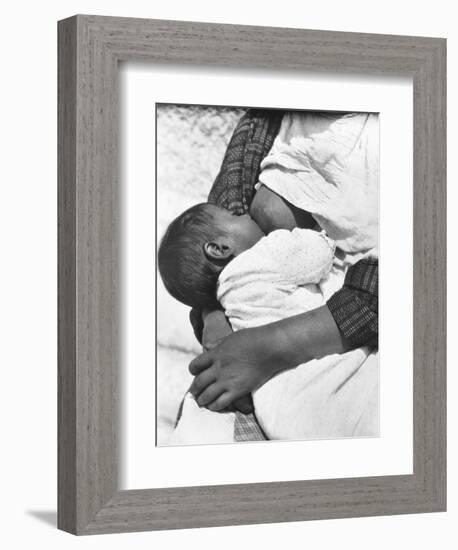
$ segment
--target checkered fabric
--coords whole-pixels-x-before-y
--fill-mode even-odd
[[[236,442],[259,441],[263,441],[268,439],[261,428],[254,414],[244,414],[236,411],[234,429],[234,439]]]
[[[208,202],[225,208],[238,215],[248,212],[255,190],[254,188],[258,180],[261,162],[270,150],[280,127],[283,115],[282,111],[256,110],[249,110],[240,120],[233,133],[220,169],[208,197]]]
[[[368,258],[360,261],[348,269],[343,287],[328,300],[327,305],[340,331],[350,345],[351,350],[362,346],[378,347],[378,259]]]

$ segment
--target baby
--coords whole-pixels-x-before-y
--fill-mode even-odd
[[[293,293],[297,285],[313,285],[302,289],[301,294],[307,292],[308,299],[300,298],[303,307],[316,307],[316,296],[319,290],[315,285],[328,274],[332,266],[334,243],[323,234],[308,229],[282,230],[273,231],[266,237],[256,222],[248,215],[237,216],[224,209],[208,204],[199,204],[189,209],[171,223],[160,244],[158,255],[159,270],[165,286],[172,296],[186,305],[202,309],[211,308],[224,299],[226,280],[232,280],[239,273],[244,285],[248,284],[247,277],[258,285],[256,291],[265,297],[265,308],[275,310],[281,305],[282,309],[289,309],[284,299],[285,295]]]
[[[335,243],[322,232],[301,228],[291,230],[277,229],[265,236],[257,223],[248,215],[236,216],[223,209],[207,204],[200,204],[186,211],[170,225],[159,247],[159,269],[166,287],[175,298],[191,306],[202,308],[213,308],[218,301],[223,307],[234,331],[272,322],[319,307],[342,283],[342,278],[335,271]],[[305,402],[301,389],[314,386],[314,378],[328,377],[329,381],[325,389],[330,392],[364,363],[368,355],[367,350],[358,349],[339,356],[332,356],[311,362],[275,377],[254,392],[254,401],[257,418],[269,439],[290,439],[327,436],[341,436],[349,431],[349,423],[353,426],[365,408],[368,392],[361,391],[361,402],[348,409],[348,418],[341,414],[339,419],[333,419],[333,433],[328,433],[330,425],[323,420],[328,414],[313,409],[324,396],[315,392],[315,398]],[[184,405],[184,411],[192,418],[191,437],[180,441],[175,438],[174,443],[230,442],[233,419],[198,409],[189,395]],[[375,429],[360,422],[360,431],[352,434],[374,435]],[[342,393],[336,392],[332,399],[342,399]]]

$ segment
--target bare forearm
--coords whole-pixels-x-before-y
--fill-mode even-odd
[[[314,310],[278,321],[262,328],[266,330],[267,341],[276,348],[277,356],[283,357],[282,364],[283,369],[292,368],[302,363],[331,354],[340,353],[349,350],[348,345],[342,336],[327,306],[323,306]]]
[[[302,363],[328,355],[345,352],[349,349],[348,343],[343,338],[328,307],[325,305],[319,308],[266,325],[249,330],[250,336],[248,340],[254,347],[263,348],[262,352],[267,369],[269,363],[276,371],[293,368]],[[203,312],[204,329],[203,342],[205,349],[210,349],[223,338],[224,338],[233,332],[223,310],[216,310]],[[256,341],[259,345],[255,346]]]
[[[225,409],[238,399],[257,389],[279,372],[293,368],[312,359],[345,351],[347,347],[326,305],[315,310],[266,325],[238,331],[224,338],[216,347],[193,360],[188,368],[195,377],[191,390],[200,405],[215,411]]]

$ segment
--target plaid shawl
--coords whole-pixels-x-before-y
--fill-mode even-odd
[[[351,266],[347,271],[343,287],[327,300],[327,305],[340,331],[352,349],[363,346],[378,347],[378,258],[366,258]]]
[[[261,162],[270,150],[280,127],[283,115],[282,111],[248,110],[246,114],[241,118],[235,129],[225,154],[219,174],[216,178],[208,197],[208,202],[225,208],[238,215],[246,213],[249,209],[254,193],[254,187],[258,180]]]

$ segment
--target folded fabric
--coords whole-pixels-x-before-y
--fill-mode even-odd
[[[269,153],[262,162],[259,181],[297,207],[311,213],[319,224],[344,252],[354,254],[352,264],[370,250],[372,255],[377,255],[378,237],[378,203],[379,149],[378,115],[365,113],[346,113],[293,112],[285,114],[280,130]]]

